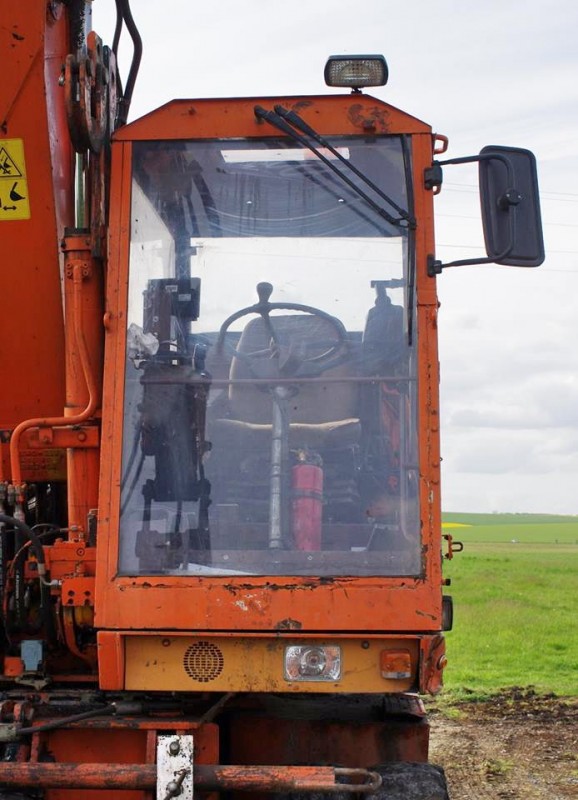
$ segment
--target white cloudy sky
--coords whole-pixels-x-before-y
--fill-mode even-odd
[[[278,3],[270,0],[132,0],[133,12],[146,46],[131,113],[133,119],[175,97],[257,96],[324,92],[323,67],[329,53],[383,52],[389,64],[390,82],[374,94],[426,121],[450,138],[449,158],[477,153],[485,144],[506,144],[532,149],[538,158],[547,259],[536,271],[493,266],[450,269],[439,278],[441,314],[443,506],[446,510],[578,513],[578,323],[577,319],[578,267],[578,5],[575,0],[374,0]],[[464,167],[445,167],[445,186],[437,202],[438,256],[447,261],[479,254],[481,239],[475,173]],[[114,24],[114,0],[95,0],[92,25],[109,44]]]

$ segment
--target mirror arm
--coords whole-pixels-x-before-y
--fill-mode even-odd
[[[488,257],[477,259],[466,259],[451,261],[453,262],[443,263],[435,258],[434,254],[428,254],[427,259],[427,273],[430,278],[442,272],[442,270],[450,267],[461,266],[477,265],[495,263],[499,260],[508,256],[512,249],[512,244],[511,242],[506,250],[505,250],[496,257]]]
[[[430,278],[441,273],[443,269],[450,267],[475,265],[495,263],[508,256],[513,248],[515,240],[515,215],[510,215],[510,231],[509,242],[506,248],[496,256],[492,257],[456,260],[444,264],[432,254],[427,255],[427,273]],[[514,178],[514,171],[510,160],[505,156],[498,154],[480,154],[476,156],[463,157],[434,162],[435,166],[440,168],[446,165],[450,165],[479,162],[483,160],[497,160],[502,162],[507,169],[509,186],[513,186]],[[500,207],[505,210],[513,205],[518,205],[521,198],[520,194],[513,188],[508,190],[498,201]]]

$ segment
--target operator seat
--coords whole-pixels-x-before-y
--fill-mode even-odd
[[[230,369],[229,416],[214,421],[211,436],[216,457],[220,448],[241,449],[267,448],[271,442],[273,400],[270,389],[282,384],[290,387],[291,395],[288,403],[289,423],[289,448],[310,450],[322,453],[325,449],[342,448],[356,444],[360,440],[361,426],[358,414],[358,388],[355,379],[356,367],[350,342],[338,340],[335,328],[328,319],[308,314],[289,314],[270,317],[279,342],[278,355],[272,355],[270,331],[260,316],[249,321],[242,333]],[[333,348],[332,355],[323,361],[325,352]]]

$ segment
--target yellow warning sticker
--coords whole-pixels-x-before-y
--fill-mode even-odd
[[[24,153],[23,139],[0,139],[0,221],[30,219],[30,210]]]

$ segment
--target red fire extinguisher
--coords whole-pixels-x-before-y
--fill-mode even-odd
[[[323,473],[318,456],[315,460],[305,452],[300,452],[298,457],[300,462],[292,467],[292,516],[293,536],[295,548],[302,551],[317,551],[321,550],[322,526],[323,492]]]

